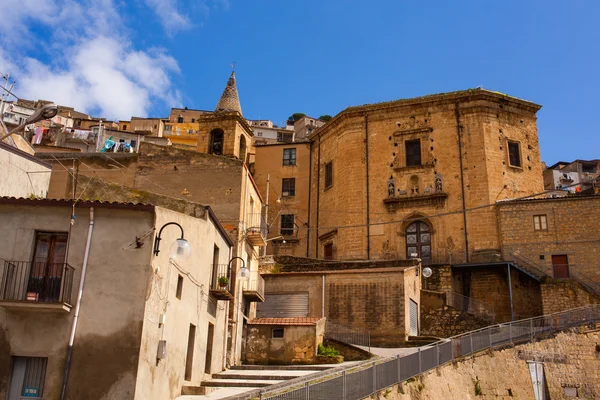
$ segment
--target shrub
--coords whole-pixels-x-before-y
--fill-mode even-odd
[[[318,354],[320,355],[327,356],[338,356],[340,355],[339,351],[332,347],[326,346],[322,345],[324,344],[319,344],[318,350]]]

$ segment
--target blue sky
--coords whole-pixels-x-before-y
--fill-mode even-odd
[[[296,111],[311,115],[334,114],[348,106],[482,86],[541,104],[537,119],[543,160],[550,164],[560,160],[600,158],[600,138],[595,120],[599,83],[600,1],[442,1],[416,2],[385,0],[368,2],[349,0],[80,0],[21,0],[19,9],[9,9],[0,24],[0,72],[10,72],[17,80],[16,91],[26,97],[46,98],[109,118],[128,118],[132,115],[167,116],[171,105],[213,110],[229,75],[231,62],[236,61],[236,73],[244,116],[254,119],[265,118],[280,123]]]

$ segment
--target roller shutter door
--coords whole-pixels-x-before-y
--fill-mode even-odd
[[[303,317],[308,317],[308,293],[287,293],[285,294],[265,294],[265,301],[257,304],[257,318],[280,318]]]
[[[411,299],[410,302],[410,336],[418,336],[418,304]]]

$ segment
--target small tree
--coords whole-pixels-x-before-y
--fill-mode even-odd
[[[288,119],[288,124],[292,125],[298,120],[307,115],[303,113],[293,113]]]
[[[332,118],[332,116],[327,114],[321,116],[320,115],[319,120],[326,122],[330,121]]]

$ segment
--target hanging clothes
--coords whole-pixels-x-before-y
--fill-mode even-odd
[[[34,128],[34,135],[32,140],[32,144],[40,144],[42,141],[44,130],[44,128],[39,126]]]

